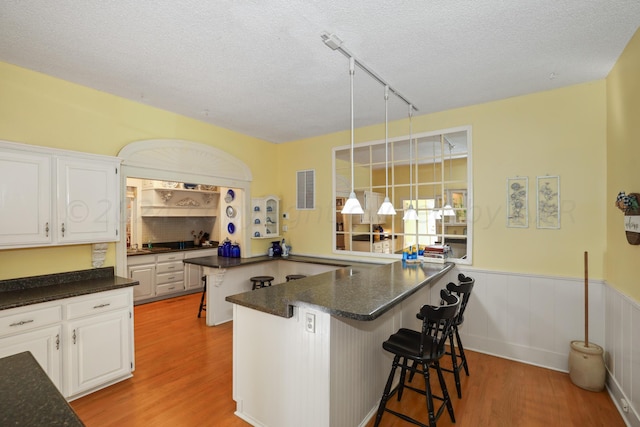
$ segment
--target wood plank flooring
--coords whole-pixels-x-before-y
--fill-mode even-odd
[[[132,378],[72,402],[72,406],[88,427],[112,427],[167,426],[176,427],[209,426],[233,427],[250,425],[234,415],[235,403],[232,398],[232,323],[207,328],[204,318],[196,318],[200,293],[187,296],[136,306],[134,317],[135,326],[136,370]],[[453,400],[456,422],[452,424],[446,412],[438,422],[438,427],[519,426],[596,426],[617,427],[626,425],[606,392],[596,393],[583,390],[573,385],[566,374],[469,351],[471,377],[462,376],[463,398],[457,399],[452,374],[445,374]],[[426,421],[424,398],[417,393],[406,391],[401,402],[393,400],[390,404]],[[380,424],[386,427],[405,427],[409,424],[387,413]],[[373,419],[366,426],[373,426]]]

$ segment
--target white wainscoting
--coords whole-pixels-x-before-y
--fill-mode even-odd
[[[640,427],[640,417],[638,413],[640,406],[640,305],[627,296],[609,286],[605,286],[605,362],[608,370],[607,381],[607,387],[613,399],[629,426]],[[621,399],[625,399],[629,405],[629,410],[626,414],[622,410]]]
[[[584,340],[584,278],[565,278],[498,272],[461,268],[460,271],[475,278],[476,282],[465,316],[465,321],[460,331],[465,348],[484,353],[564,372],[568,372],[568,358],[571,340]],[[602,281],[589,280],[589,341],[605,348],[605,362],[608,370],[607,387],[612,399],[629,426],[640,427],[640,418],[637,412],[640,406],[640,305]],[[624,413],[621,407],[621,398],[629,403],[629,411]]]

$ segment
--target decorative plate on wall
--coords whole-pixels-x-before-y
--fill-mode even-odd
[[[234,218],[236,215],[236,209],[231,206],[227,206],[226,210],[226,214],[228,218]]]
[[[230,203],[235,199],[235,192],[231,189],[229,189],[226,194],[225,197],[225,202]]]
[[[233,223],[229,223],[227,227],[229,234],[234,234],[235,230],[235,225]]]

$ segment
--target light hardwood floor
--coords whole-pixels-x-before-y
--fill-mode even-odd
[[[235,403],[232,398],[232,323],[207,328],[204,318],[196,318],[200,293],[134,307],[136,370],[132,378],[72,402],[72,406],[88,427],[169,426],[175,427],[210,426],[232,427],[249,425],[234,415]],[[566,374],[468,351],[471,377],[462,377],[463,399],[457,399],[452,375],[445,374],[452,394],[456,421],[453,425],[445,412],[438,422],[438,427],[519,426],[599,426],[614,427],[626,425],[606,392],[594,393],[575,387]],[[416,393],[406,391],[400,404],[394,400],[390,404],[426,421],[424,398]],[[396,427],[411,425],[387,413],[383,418],[381,426]]]

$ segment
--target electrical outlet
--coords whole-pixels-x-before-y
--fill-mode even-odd
[[[282,229],[284,232],[288,231],[288,227],[287,225],[283,225],[282,228]]]
[[[623,412],[628,413],[629,409],[628,403],[624,398],[622,399],[621,400],[621,405]]]
[[[305,328],[307,332],[311,333],[315,333],[315,314],[310,313],[306,313],[305,320]]]

